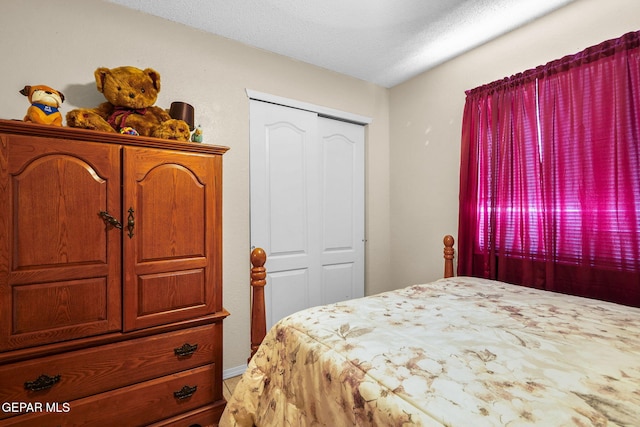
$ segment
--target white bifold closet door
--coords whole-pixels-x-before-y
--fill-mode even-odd
[[[251,100],[250,117],[251,245],[265,249],[267,256],[267,283],[265,290],[267,329],[285,316],[305,308],[364,296],[364,129],[362,125],[321,117],[316,113],[259,101]]]

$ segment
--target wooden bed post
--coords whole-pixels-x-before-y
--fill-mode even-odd
[[[266,270],[264,267],[266,260],[266,252],[261,248],[256,248],[252,250],[250,258],[252,266],[251,271],[251,285],[252,293],[251,316],[251,355],[248,360],[252,358],[260,345],[266,334],[266,316],[264,292],[264,287],[266,284]]]
[[[453,247],[454,243],[454,238],[450,235],[446,235],[443,240],[444,246],[444,257],[445,261],[444,270],[444,278],[454,277],[453,266],[454,252],[455,252]]]

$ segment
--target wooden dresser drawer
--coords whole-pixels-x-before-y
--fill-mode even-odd
[[[0,402],[66,402],[192,368],[216,362],[216,351],[214,347],[215,331],[215,324],[211,324],[87,349],[0,366]],[[32,382],[31,388],[37,389],[51,383],[50,387],[32,391],[26,390],[26,382]],[[0,420],[16,414],[0,411]]]
[[[225,401],[220,401],[214,404],[203,407],[197,409],[147,426],[148,427],[217,427],[219,420],[226,405]]]
[[[214,394],[214,365],[204,366],[89,397],[68,402],[67,412],[35,412],[10,418],[0,421],[0,426],[42,427],[73,426],[97,427],[114,426],[143,426],[193,410],[212,402]]]

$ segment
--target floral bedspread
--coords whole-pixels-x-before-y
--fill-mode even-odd
[[[285,318],[270,330],[239,383],[221,419],[221,426],[465,426],[640,426],[640,309],[474,278],[457,277],[336,304],[308,309]]]

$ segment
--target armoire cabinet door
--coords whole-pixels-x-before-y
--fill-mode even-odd
[[[221,230],[221,197],[216,196],[221,190],[221,157],[156,149],[125,147],[123,195],[124,227],[124,331],[178,321],[208,314],[222,309],[221,300],[221,286],[213,286],[221,281],[221,257],[213,257],[221,248],[221,236],[214,230]]]
[[[0,242],[0,258],[7,258],[0,265],[0,351],[27,347],[121,330],[121,231],[115,226],[120,219],[120,146],[37,137],[0,135]]]

